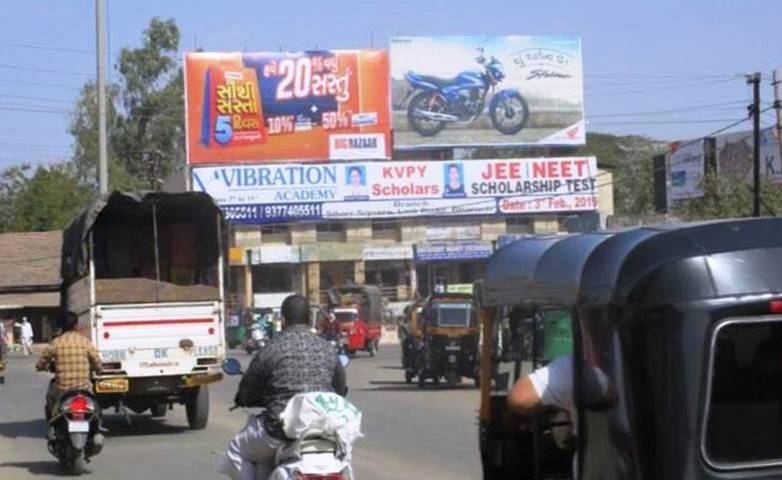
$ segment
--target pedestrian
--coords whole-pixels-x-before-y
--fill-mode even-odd
[[[438,278],[434,287],[434,293],[445,293],[446,288],[444,282],[442,278]]]
[[[21,340],[22,348],[24,355],[32,355],[33,353],[32,347],[33,339],[34,335],[32,326],[25,315],[24,317],[23,315],[21,323],[16,323],[14,324],[20,328],[20,336]]]

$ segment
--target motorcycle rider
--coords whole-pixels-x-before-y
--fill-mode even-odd
[[[51,417],[53,408],[61,395],[71,390],[78,389],[92,391],[91,373],[98,373],[102,371],[101,360],[98,351],[88,338],[78,333],[75,329],[79,320],[74,312],[66,312],[60,316],[59,321],[62,332],[44,351],[36,364],[36,370],[41,371],[48,371],[53,363],[55,377],[51,381],[47,390],[45,412],[47,422]],[[96,434],[101,436],[97,441],[102,441],[102,434]]]
[[[232,440],[220,467],[220,472],[236,480],[251,480],[268,477],[274,469],[274,457],[276,450],[290,441],[283,432],[283,425],[279,418],[288,401],[296,394],[312,392],[334,392],[344,397],[347,392],[345,373],[334,347],[326,341],[311,333],[309,326],[310,309],[308,300],[300,295],[291,295],[283,301],[281,309],[285,327],[265,348],[256,354],[242,378],[234,400],[236,405],[247,407],[264,407],[265,411],[260,415],[251,417],[245,426]]]

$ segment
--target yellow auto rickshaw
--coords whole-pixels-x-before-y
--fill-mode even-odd
[[[471,294],[465,293],[438,293],[427,298],[423,303],[422,308],[415,316],[416,325],[419,330],[419,337],[414,339],[410,367],[406,369],[406,381],[411,382],[413,377],[417,377],[419,387],[423,387],[427,379],[431,379],[435,384],[444,378],[450,386],[461,382],[462,377],[473,378],[477,386],[479,381],[478,364],[479,331],[476,311]]]

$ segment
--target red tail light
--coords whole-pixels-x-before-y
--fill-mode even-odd
[[[88,399],[84,396],[79,395],[73,398],[70,403],[69,408],[72,413],[78,413],[83,414],[90,411]]]

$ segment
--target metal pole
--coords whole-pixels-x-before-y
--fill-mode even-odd
[[[779,151],[779,160],[782,164],[782,99],[780,99],[779,86],[782,82],[778,76],[778,72],[776,69],[773,71],[772,82],[774,97],[774,106],[776,113],[776,139]]]
[[[97,52],[97,86],[99,137],[99,147],[98,170],[99,190],[101,194],[107,193],[108,189],[107,144],[106,121],[105,67],[105,24],[103,0],[96,0],[96,18]]]
[[[753,86],[753,103],[750,110],[753,117],[753,210],[752,217],[760,217],[760,81],[761,75],[757,72],[748,77],[747,82]]]

